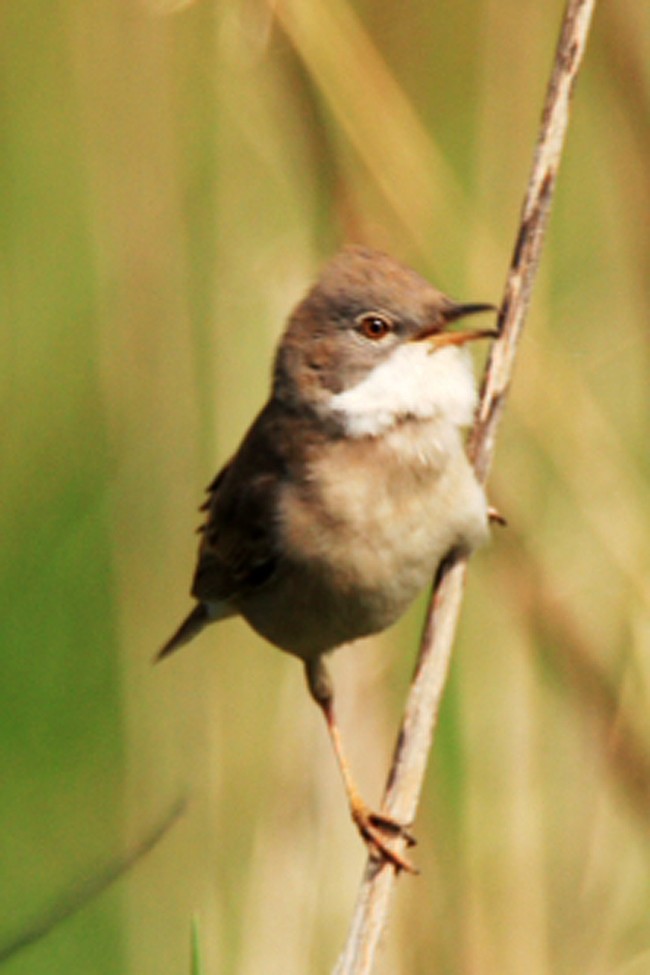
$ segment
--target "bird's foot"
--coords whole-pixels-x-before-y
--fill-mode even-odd
[[[509,525],[506,519],[497,508],[491,505],[488,505],[487,513],[489,522],[495,524],[503,526]]]
[[[401,839],[409,848],[417,842],[405,825],[386,815],[373,812],[363,802],[355,801],[351,808],[352,818],[369,849],[371,854],[380,860],[391,864],[397,872],[401,870],[413,874],[418,874],[417,869],[399,852],[392,847],[389,841],[393,839]]]

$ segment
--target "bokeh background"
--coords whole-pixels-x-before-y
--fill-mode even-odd
[[[0,970],[7,975],[281,975],[328,973],[342,944],[365,857],[350,822],[320,716],[305,693],[299,664],[271,650],[237,621],[225,622],[158,669],[151,656],[187,610],[201,492],[238,440],[266,395],[270,358],[285,316],[324,259],[346,240],[365,241],[409,261],[455,298],[500,300],[563,4],[514,0],[291,0],[137,4],[131,0],[5,0],[0,11],[1,459],[0,480]],[[650,550],[648,288],[650,277],[650,7],[635,0],[601,4],[581,77],[547,245],[490,484],[491,498],[510,521],[473,560],[463,619],[416,831],[421,878],[401,880],[379,970],[394,975],[642,975],[650,971]],[[372,803],[380,796],[425,608],[422,600],[392,632],[333,659],[343,729],[362,789]]]

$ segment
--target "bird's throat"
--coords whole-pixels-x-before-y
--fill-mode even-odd
[[[437,417],[455,427],[470,425],[476,404],[476,386],[470,358],[463,349],[447,347],[431,353],[426,343],[405,343],[394,350],[390,357],[370,371],[358,384],[332,396],[326,407],[342,421],[346,434],[354,438],[380,435],[407,418],[426,419]]]

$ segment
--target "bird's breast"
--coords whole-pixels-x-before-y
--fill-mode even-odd
[[[435,420],[408,420],[379,437],[340,440],[327,445],[309,463],[302,478],[286,485],[281,499],[279,528],[282,548],[309,588],[326,599],[333,590],[341,603],[347,599],[359,622],[361,630],[348,638],[382,629],[394,621],[431,578],[441,559],[454,547],[472,548],[483,539],[486,529],[486,502],[467,461],[458,429]]]

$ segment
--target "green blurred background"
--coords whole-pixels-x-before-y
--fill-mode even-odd
[[[325,258],[344,240],[364,240],[409,261],[458,299],[500,300],[563,4],[515,0],[207,2],[177,5],[106,0],[5,0],[0,11],[1,384],[0,709],[0,970],[8,975],[187,975],[194,917],[208,975],[300,975],[328,972],[343,941],[365,856],[348,816],[320,716],[304,692],[301,668],[231,620],[162,667],[151,668],[151,656],[186,612],[201,491],[236,443],[266,394],[270,357],[284,317]],[[598,10],[574,111],[550,232],[489,491],[510,522],[474,560],[452,673],[418,823],[420,879],[402,879],[379,970],[392,975],[642,975],[650,971],[650,550],[648,294],[650,275],[650,6],[623,0]],[[391,632],[333,660],[344,735],[365,796],[378,800],[413,662],[423,601]]]

